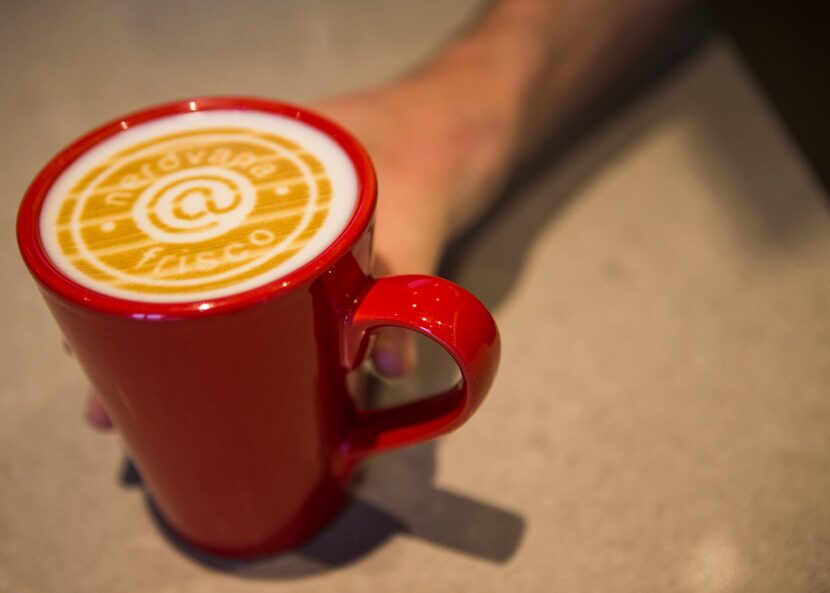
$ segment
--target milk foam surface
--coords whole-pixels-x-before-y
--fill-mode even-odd
[[[155,302],[189,302],[235,294],[279,279],[313,259],[331,245],[351,220],[357,200],[358,182],[353,163],[339,144],[315,128],[291,118],[254,111],[218,110],[176,115],[131,127],[92,148],[63,171],[47,193],[40,219],[41,236],[48,256],[67,277],[96,292],[133,300]]]

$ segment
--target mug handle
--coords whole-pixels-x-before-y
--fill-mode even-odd
[[[403,275],[376,279],[370,278],[345,320],[343,363],[347,369],[355,369],[365,357],[372,332],[384,326],[395,326],[419,332],[443,346],[456,362],[461,372],[461,380],[447,391],[410,403],[377,410],[358,409],[344,441],[343,453],[354,462],[368,455],[432,439],[453,430],[465,422],[482,402],[493,380],[498,363],[500,351],[499,334],[492,316],[482,303],[466,290],[445,279],[421,275]]]

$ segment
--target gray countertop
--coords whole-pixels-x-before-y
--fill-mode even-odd
[[[138,489],[119,483],[121,452],[116,436],[95,433],[82,422],[85,380],[60,345],[59,335],[17,253],[13,230],[17,205],[31,177],[61,146],[99,123],[136,108],[184,96],[228,93],[267,96],[301,102],[362,87],[402,73],[436,48],[476,12],[477,2],[297,2],[178,3],[4,3],[0,10],[0,201],[0,314],[5,333],[0,354],[0,591],[34,592],[387,591],[725,591],[816,592],[830,589],[830,221],[826,197],[731,47],[724,39],[712,38],[644,94],[593,129],[528,182],[467,243],[452,277],[485,300],[500,323],[504,347],[501,370],[488,400],[467,427],[435,444],[408,449],[372,460],[355,489],[355,501],[330,529],[300,551],[255,564],[208,567],[175,549],[159,532]],[[425,370],[391,391],[416,393],[428,388],[445,363],[435,352],[424,352]]]

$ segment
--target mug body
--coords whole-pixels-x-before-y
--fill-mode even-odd
[[[276,297],[227,313],[196,318],[138,319],[94,311],[44,289],[44,296],[68,343],[115,425],[163,517],[181,538],[201,549],[226,556],[253,557],[293,547],[323,526],[343,503],[350,467],[339,451],[354,409],[347,387],[347,372],[339,362],[343,312],[366,278],[369,262],[369,232],[366,228],[362,237],[321,275]]]

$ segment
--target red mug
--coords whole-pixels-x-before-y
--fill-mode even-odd
[[[462,425],[480,405],[492,381],[499,358],[499,336],[491,315],[475,297],[447,280],[428,276],[371,277],[369,270],[377,183],[370,160],[358,142],[340,127],[317,114],[295,106],[247,98],[210,98],[177,102],[137,112],[103,126],[65,148],[41,171],[25,194],[16,226],[20,250],[68,344],[106,409],[165,521],[186,543],[213,554],[241,558],[261,556],[292,548],[322,528],[346,501],[349,478],[357,464],[370,455],[434,438]],[[51,186],[67,167],[101,143],[125,131],[180,113],[237,110],[290,117],[322,133],[342,147],[357,175],[357,199],[344,230],[314,258],[277,279],[232,294],[175,302],[151,302],[107,294],[91,289],[63,272],[47,254],[40,226],[42,206]],[[444,347],[458,364],[462,379],[451,390],[416,402],[379,410],[362,410],[359,376],[374,330],[384,326],[396,326],[422,333]]]

